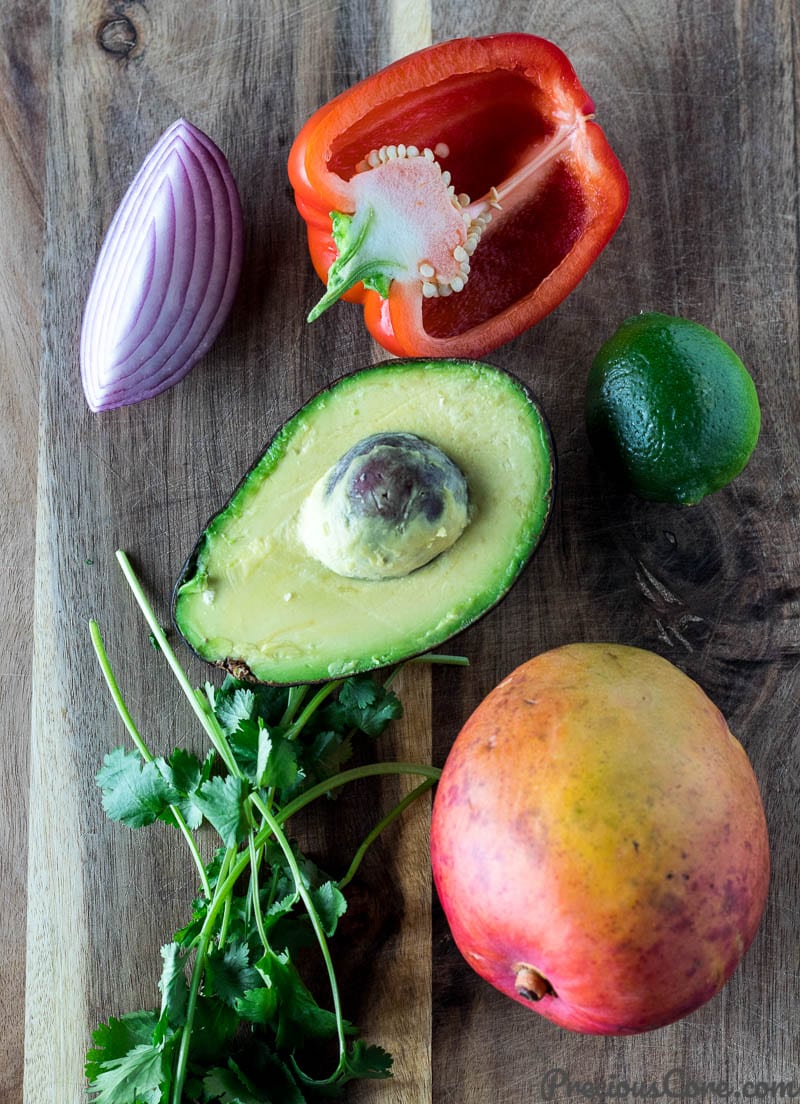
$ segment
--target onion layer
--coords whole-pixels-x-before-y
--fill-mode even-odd
[[[168,128],[147,156],[115,214],[101,248],[84,312],[80,352],[82,381],[87,401],[93,411],[107,410],[155,396],[178,382],[211,347],[230,311],[242,268],[243,230],[241,206],[236,184],[224,155],[208,136],[181,118]]]

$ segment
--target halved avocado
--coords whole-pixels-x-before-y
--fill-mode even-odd
[[[242,677],[275,684],[322,681],[394,664],[435,647],[479,618],[506,594],[542,538],[552,506],[555,474],[554,452],[544,415],[526,386],[505,371],[474,361],[410,359],[387,362],[344,376],[316,395],[283,425],[222,509],[203,531],[177,582],[173,598],[173,618],[179,631],[197,655]],[[354,534],[349,544],[362,545],[366,561],[388,564],[384,577],[362,578],[361,559],[336,550],[321,563],[319,544],[337,528]],[[414,568],[420,543],[429,529],[432,560]],[[416,542],[409,558],[402,549],[406,541]]]

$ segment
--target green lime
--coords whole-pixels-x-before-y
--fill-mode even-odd
[[[650,500],[692,505],[729,483],[745,466],[757,442],[760,426],[760,409],[754,382],[736,353],[716,334],[695,322],[658,313],[643,313],[625,321],[597,353],[590,370],[586,398],[587,431],[598,458],[634,492]]]

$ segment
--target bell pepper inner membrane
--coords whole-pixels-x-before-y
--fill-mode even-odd
[[[422,306],[424,329],[433,337],[444,338],[455,336],[495,316],[536,288],[567,255],[584,230],[587,209],[584,193],[564,162],[557,161],[548,167],[547,177],[536,191],[515,207],[506,206],[485,232],[473,257],[469,280],[458,295],[424,300]]]

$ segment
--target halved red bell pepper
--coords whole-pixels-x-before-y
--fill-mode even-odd
[[[578,283],[616,230],[628,201],[628,180],[600,128],[591,120],[594,106],[561,49],[541,38],[519,33],[444,42],[403,58],[339,95],[309,118],[290,150],[289,173],[298,209],[307,223],[311,259],[328,289],[309,321],[340,297],[363,303],[367,327],[381,345],[397,355],[480,356],[517,335],[555,308]]]

